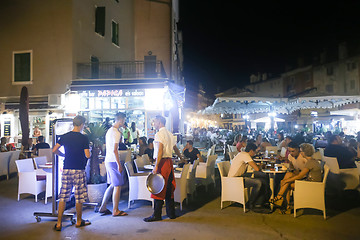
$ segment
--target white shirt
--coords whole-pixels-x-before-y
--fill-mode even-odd
[[[116,162],[116,157],[114,151],[115,144],[119,143],[121,138],[121,134],[119,130],[113,127],[111,127],[107,132],[105,137],[106,147],[106,153],[105,162]]]
[[[306,158],[302,157],[301,153],[296,159],[290,154],[288,156],[288,160],[291,162],[295,169],[301,171],[305,168],[305,163],[306,165],[307,160]]]
[[[228,177],[237,177],[241,176],[246,172],[248,164],[251,161],[253,161],[251,157],[248,152],[241,152],[237,154],[232,161],[228,174]]]
[[[158,155],[159,146],[159,142],[163,144],[163,153],[162,158],[171,158],[172,156],[173,148],[176,143],[173,137],[173,134],[170,132],[164,127],[163,127],[159,129],[159,131],[155,134],[154,143],[154,159],[156,159]]]

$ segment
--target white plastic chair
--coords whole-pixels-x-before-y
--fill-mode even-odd
[[[194,199],[194,196],[196,192],[196,177],[195,179],[196,171],[197,167],[199,163],[199,159],[196,159],[193,164],[191,170],[189,166],[189,171],[187,179],[187,193],[191,195],[192,199]]]
[[[42,156],[46,156],[47,160],[47,162],[52,162],[53,157],[53,153],[51,148],[46,148],[48,149],[39,149],[38,152],[39,154],[37,155]]]
[[[141,172],[145,171],[144,170],[144,165],[145,165],[142,157],[141,156],[137,156],[137,157],[134,161],[136,169],[138,173]]]
[[[131,151],[129,150],[120,150],[119,153],[119,157],[121,161],[130,162],[131,162]]]
[[[40,169],[39,165],[45,165],[47,162],[47,157],[45,156],[42,156],[33,158],[34,160],[34,161],[36,169]]]
[[[130,162],[126,162],[125,164],[125,168],[128,175],[129,181],[129,192],[128,207],[129,209],[131,205],[131,201],[138,200],[147,200],[152,202],[152,207],[154,203],[154,202],[152,198],[151,199],[151,194],[147,188],[146,185],[147,175],[148,177],[149,173],[134,173],[132,163]]]
[[[234,158],[238,153],[239,152],[235,151],[233,152],[229,152],[229,156],[231,162]]]
[[[12,153],[10,152],[0,152],[0,176],[5,175],[7,176],[7,179],[9,179],[9,164],[11,157]]]
[[[293,195],[294,199],[294,217],[296,217],[297,209],[308,208],[318,209],[324,212],[323,213],[324,219],[326,219],[325,195],[325,189],[326,183],[330,168],[326,165],[324,165],[324,176],[322,182],[315,182],[295,180],[295,186]]]
[[[239,203],[243,205],[244,212],[246,212],[246,206],[245,208],[246,203],[248,200],[248,189],[244,187],[244,178],[242,177],[226,177],[228,176],[228,172],[230,168],[230,162],[226,161],[218,163],[217,164],[221,178],[221,209],[223,209],[223,202],[229,201],[231,202],[235,202]]]
[[[331,176],[331,180],[329,179],[333,184],[332,184],[334,187],[339,186],[340,190],[348,190],[357,189],[359,185],[359,174],[357,168],[339,169],[337,158],[324,156],[324,161],[326,165],[330,168]]]
[[[12,151],[11,154],[12,154],[10,159],[9,166],[9,175],[13,173],[17,172],[17,169],[15,161],[19,159],[20,152],[22,151],[18,150],[15,150],[17,151]]]
[[[144,164],[146,165],[150,165],[151,164],[148,154],[143,154],[142,156]]]
[[[228,145],[227,144],[228,148],[228,151],[231,152],[237,152],[237,150],[236,146]]]
[[[185,198],[187,199],[187,178],[190,164],[185,164],[183,167],[180,178],[175,177],[176,184],[176,188],[174,194],[174,201],[180,203],[180,210],[182,210],[182,203]]]
[[[196,179],[200,181],[206,188],[206,192],[208,189],[208,185],[211,183],[213,183],[215,187],[215,162],[217,158],[217,155],[210,155],[206,163],[207,164],[200,164],[197,166],[196,175]]]
[[[24,159],[22,160],[17,160],[15,161],[18,169],[19,180],[18,189],[18,202],[20,199],[20,194],[26,193],[30,194],[35,195],[35,202],[37,202],[37,195],[42,192],[46,191],[46,181],[44,180],[37,180],[36,171],[34,168],[33,159]]]

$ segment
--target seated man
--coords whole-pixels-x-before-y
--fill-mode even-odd
[[[356,168],[355,160],[356,154],[350,151],[349,149],[342,145],[342,141],[339,135],[333,135],[329,137],[328,141],[328,145],[325,149],[324,152],[324,156],[331,157],[336,157],[338,162],[339,168],[342,169],[352,168]]]
[[[47,143],[45,143],[44,138],[43,136],[39,136],[37,140],[38,143],[37,143],[33,149],[33,152],[37,155],[38,155],[39,149],[46,149],[50,148],[50,145]]]
[[[290,162],[290,169],[293,169],[296,173],[297,174],[302,171],[305,166],[307,159],[300,154],[300,149],[299,145],[295,142],[290,142],[288,145],[288,150],[289,152],[288,159]]]
[[[189,161],[192,165],[194,161],[199,158],[199,162],[204,162],[200,153],[198,149],[193,147],[193,141],[189,140],[188,140],[186,145],[184,149],[183,148],[183,153],[185,157],[190,159]]]
[[[154,150],[154,146],[153,144],[154,138],[149,138],[148,140],[148,144],[146,150],[145,148],[144,154],[147,154],[151,162],[155,161],[154,160],[153,156]]]
[[[252,159],[252,158],[256,153],[257,146],[253,143],[248,143],[244,151],[237,154],[232,161],[231,166],[229,170],[228,177],[244,177],[244,183],[246,188],[253,187],[248,201],[249,207],[252,211],[260,213],[271,213],[270,209],[263,208],[263,206],[269,199],[271,195],[271,191],[268,183],[269,179],[265,173],[261,172],[259,167],[257,165]],[[249,164],[254,170],[254,178],[251,178],[251,173],[246,173]]]
[[[1,147],[1,152],[7,152],[8,150],[6,146],[7,139],[5,138],[7,137],[2,137],[1,140],[0,149]]]

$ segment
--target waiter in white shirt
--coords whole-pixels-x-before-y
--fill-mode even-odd
[[[174,150],[177,155],[183,160],[179,150],[176,145],[172,133],[165,128],[166,120],[163,116],[159,115],[155,117],[154,126],[159,131],[155,134],[154,145],[154,157],[156,160],[155,166],[153,172],[155,174],[160,173],[164,177],[165,181],[165,185],[163,189],[160,193],[150,195],[154,200],[154,211],[153,215],[144,219],[145,222],[149,222],[158,221],[162,220],[162,208],[165,198],[166,206],[166,212],[169,218],[172,219],[176,218],[175,212],[174,193],[176,185],[175,181],[172,158],[172,151]]]

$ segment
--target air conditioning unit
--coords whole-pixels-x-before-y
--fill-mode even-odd
[[[48,105],[51,106],[60,106],[64,104],[64,100],[65,98],[64,94],[48,94]]]

